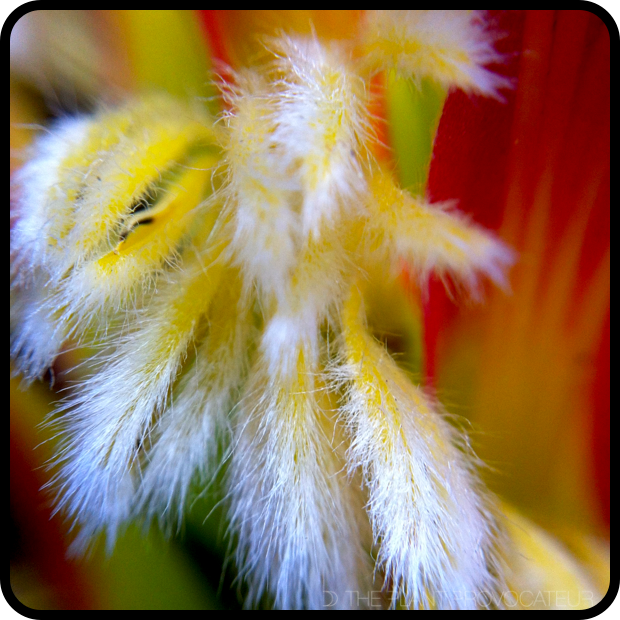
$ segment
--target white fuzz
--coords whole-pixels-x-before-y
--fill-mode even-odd
[[[209,313],[209,333],[197,349],[194,363],[185,372],[173,394],[172,401],[154,430],[151,438],[153,445],[150,451],[140,485],[138,511],[144,510],[150,518],[160,520],[165,528],[173,515],[180,524],[190,484],[196,475],[203,486],[208,485],[208,477],[217,469],[218,443],[227,444],[229,439],[229,412],[238,399],[240,385],[246,374],[249,361],[248,349],[254,334],[247,300],[240,297],[240,282],[233,278],[231,283],[220,291],[214,300]]]
[[[440,276],[451,275],[456,282],[476,298],[480,285],[481,278],[485,276],[497,285],[507,287],[506,268],[514,263],[515,255],[507,246],[488,231],[470,221],[455,209],[452,203],[430,204],[419,201],[409,213],[395,212],[395,216],[398,220],[395,228],[389,230],[392,234],[386,245],[391,248],[392,262],[395,266],[399,259],[405,259],[421,281],[425,281],[432,271]]]
[[[283,288],[296,264],[300,243],[297,223],[298,217],[294,207],[294,196],[299,190],[299,183],[289,172],[282,147],[274,139],[274,103],[256,75],[237,76],[239,85],[225,93],[232,110],[224,118],[228,131],[225,145],[230,172],[228,185],[225,191],[229,205],[233,212],[234,233],[232,244],[237,262],[243,269],[247,278],[257,283],[264,294],[284,297]]]
[[[30,276],[28,286],[11,289],[10,324],[11,328],[10,339],[10,351],[17,371],[21,374],[26,383],[43,376],[59,352],[65,339],[65,331],[50,314],[50,307],[49,292],[45,285],[48,275],[37,269]]]
[[[262,353],[271,376],[280,376],[288,381],[298,373],[299,351],[296,345],[301,335],[305,349],[310,352],[312,359],[316,359],[318,352],[318,338],[317,319],[315,314],[310,311],[305,313],[293,314],[277,314],[272,317],[265,328],[261,342]]]
[[[298,352],[292,344],[298,342],[300,338],[315,358],[318,353],[320,333],[318,326],[329,317],[342,301],[343,293],[340,283],[354,271],[354,266],[349,263],[346,250],[336,235],[328,231],[319,239],[311,239],[301,256],[297,268],[292,272],[290,281],[282,284],[283,295],[265,326],[262,339],[262,349],[271,373],[289,377],[296,372]]]
[[[450,276],[457,287],[461,287],[475,298],[479,297],[481,276],[485,276],[499,286],[506,287],[506,269],[515,262],[515,253],[490,232],[470,221],[455,209],[453,203],[429,203],[422,198],[413,196],[395,186],[387,173],[376,173],[371,181],[372,191],[368,208],[370,213],[367,223],[369,251],[379,250],[379,257],[387,257],[397,273],[403,258],[423,283],[432,271],[441,277]]]
[[[298,329],[311,335],[311,348],[316,349],[316,326],[341,294],[340,276],[351,267],[341,239],[335,230],[325,229],[321,235],[312,236],[306,228],[301,210],[306,193],[300,172],[299,153],[291,144],[291,136],[283,128],[287,121],[283,121],[282,102],[280,95],[275,96],[252,74],[237,77],[238,86],[226,92],[232,110],[226,114],[225,121],[229,131],[227,148],[230,170],[229,179],[222,192],[230,210],[233,229],[231,246],[232,260],[241,267],[247,291],[257,284],[260,301],[267,316],[277,310],[279,319],[270,321],[264,339],[265,355],[270,368],[277,367],[287,376],[294,371],[297,361],[291,357],[290,340]]]
[[[394,69],[404,76],[417,79],[430,78],[448,88],[455,87],[470,92],[499,98],[498,90],[511,87],[510,81],[485,68],[486,64],[499,62],[503,59],[494,49],[495,35],[488,30],[482,11],[458,10],[412,10],[384,11],[368,11],[362,35],[365,45],[362,64],[373,71]]]
[[[16,173],[15,186],[19,188],[18,198],[15,207],[18,218],[11,234],[12,269],[17,277],[23,277],[33,270],[49,265],[49,252],[56,252],[56,240],[51,244],[69,228],[72,216],[72,202],[67,195],[70,191],[63,179],[63,162],[67,159],[71,152],[80,146],[86,138],[90,123],[86,118],[67,118],[58,122],[56,126],[36,139],[30,150],[37,155],[31,159]],[[58,276],[50,270],[49,276]]]
[[[277,607],[283,609],[321,609],[334,601],[327,591],[338,593],[338,608],[347,604],[346,591],[359,591],[357,572],[363,567],[354,515],[350,512],[338,462],[333,451],[328,413],[320,408],[315,365],[306,363],[313,354],[291,342],[298,355],[298,374],[292,378],[270,374],[266,365],[259,362],[255,367],[245,396],[241,403],[230,468],[231,527],[237,538],[237,563],[249,586],[248,604],[259,602],[264,594],[271,593]]]
[[[303,191],[302,216],[302,228],[304,239],[310,235],[319,236],[322,227],[337,225],[340,209],[356,210],[363,204],[360,198],[366,187],[360,158],[370,131],[364,108],[366,98],[364,82],[356,75],[348,71],[341,55],[325,50],[316,39],[295,39],[281,38],[272,42],[273,50],[278,57],[277,68],[281,76],[276,93],[278,112],[275,139],[285,150],[301,183]]]
[[[114,354],[101,370],[80,386],[65,407],[66,411],[60,422],[66,430],[66,444],[58,459],[63,464],[57,482],[61,495],[58,502],[59,507],[64,508],[80,522],[82,529],[75,543],[76,549],[85,544],[97,531],[107,530],[109,546],[113,545],[119,527],[129,517],[134,495],[140,476],[141,461],[149,443],[149,435],[153,418],[162,412],[167,402],[170,388],[194,335],[198,322],[207,310],[210,300],[208,289],[217,285],[222,268],[218,264],[205,272],[196,265],[182,274],[178,274],[160,291],[153,308],[138,319],[137,328],[126,335]]]
[[[367,508],[378,550],[377,564],[385,573],[385,584],[393,607],[402,601],[408,608],[473,609],[482,594],[496,592],[500,566],[495,549],[497,528],[491,508],[473,465],[475,461],[463,436],[459,437],[437,410],[435,404],[405,376],[392,359],[350,314],[353,310],[347,310],[345,321],[344,364],[334,370],[334,376],[347,385],[347,399],[340,411],[351,437],[348,459],[350,472],[361,469],[369,492]]]

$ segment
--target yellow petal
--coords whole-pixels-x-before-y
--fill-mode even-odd
[[[585,563],[581,562],[565,547],[556,539],[527,519],[506,506],[503,508],[507,515],[506,526],[510,542],[508,559],[508,573],[507,577],[509,589],[503,596],[503,601],[507,609],[589,609],[599,602],[606,592],[609,582],[604,585],[601,573],[609,575],[609,566],[605,572],[605,560],[602,554],[587,553],[588,556],[597,555],[596,567],[594,571]]]

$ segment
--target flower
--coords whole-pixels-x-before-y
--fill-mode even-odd
[[[456,214],[450,205],[435,205],[396,186],[393,173],[376,157],[368,95],[371,75],[389,65],[425,80],[497,96],[509,83],[481,66],[498,58],[480,14],[417,12],[396,16],[380,12],[369,16],[358,42],[329,47],[312,38],[280,36],[266,40],[267,59],[256,68],[228,74],[222,87],[225,110],[218,124],[205,111],[166,96],[143,97],[85,120],[64,121],[37,142],[33,159],[19,172],[22,212],[13,233],[17,329],[12,351],[26,378],[42,374],[67,338],[106,348],[92,361],[93,375],[76,389],[63,408],[58,502],[82,527],[74,545],[83,548],[98,531],[106,530],[110,546],[127,520],[143,516],[170,525],[180,518],[197,471],[204,481],[217,466],[219,438],[224,446],[232,530],[237,540],[236,559],[253,603],[269,593],[280,607],[325,606],[326,585],[344,606],[343,592],[362,589],[368,578],[367,547],[375,544],[377,571],[390,606],[474,608],[479,593],[503,589],[502,541],[493,500],[483,488],[466,438],[447,421],[435,400],[414,385],[368,330],[365,308],[377,280],[396,273],[404,257],[423,281],[432,270],[477,296],[482,274],[501,284],[513,254],[492,235]],[[358,518],[365,503],[371,528]],[[42,327],[54,337],[41,340]]]

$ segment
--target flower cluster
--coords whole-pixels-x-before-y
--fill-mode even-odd
[[[501,285],[513,254],[494,236],[462,217],[450,204],[433,204],[398,187],[392,172],[375,159],[370,79],[384,69],[418,80],[430,78],[442,86],[497,97],[507,83],[482,65],[498,59],[481,14],[473,11],[370,13],[357,40],[328,46],[313,38],[276,37],[265,41],[266,57],[257,67],[228,75],[221,85],[224,113],[214,120],[202,108],[154,94],[89,117],[64,119],[38,140],[17,179],[18,218],[12,234],[13,358],[25,379],[39,378],[67,342],[98,346],[90,375],[68,397],[58,421],[63,443],[56,462],[57,504],[80,524],[75,546],[83,549],[96,534],[106,530],[110,546],[125,523],[136,518],[159,520],[166,527],[179,522],[194,478],[205,483],[217,468],[223,449],[231,530],[236,542],[236,559],[253,603],[268,593],[280,608],[323,607],[326,592],[363,591],[369,587],[371,555],[389,606],[462,608],[473,604],[458,593],[495,591],[503,582],[494,504],[481,485],[467,440],[451,425],[436,402],[412,382],[367,328],[364,300],[376,279],[396,276],[403,260],[423,279],[432,271],[449,278],[475,296],[482,275]]]

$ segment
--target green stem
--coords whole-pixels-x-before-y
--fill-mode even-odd
[[[386,99],[390,142],[394,152],[400,184],[414,194],[425,194],[434,141],[447,93],[443,87],[428,79],[424,79],[417,83],[410,79],[401,78],[391,71],[386,79]]]

